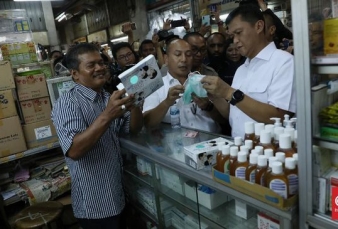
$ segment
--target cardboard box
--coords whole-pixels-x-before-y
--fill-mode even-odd
[[[14,99],[13,93],[16,93],[12,90],[3,90],[5,91],[0,91],[0,119],[1,119],[18,115],[17,114],[17,112]]]
[[[38,98],[45,97],[49,96],[48,92],[45,78],[44,74],[39,73],[41,74],[36,74],[21,76],[15,76],[15,82],[16,82],[19,101],[23,101]]]
[[[44,98],[39,98],[20,102],[20,106],[22,110],[25,123],[25,124],[29,124],[32,123],[51,119],[51,106],[49,97],[42,97]]]
[[[213,168],[212,171],[212,175],[214,180],[222,184],[245,194],[270,205],[283,210],[287,210],[292,207],[298,204],[298,194],[292,197],[287,199],[285,199],[273,191],[263,186],[240,179],[229,175],[230,174],[225,174]]]
[[[255,209],[252,207],[247,205],[245,202],[235,199],[235,214],[240,217],[246,219],[246,220],[250,218],[256,214],[256,209]]]
[[[257,214],[258,229],[280,229],[280,226],[279,221],[261,212]]]
[[[13,75],[12,71],[12,67],[10,61],[0,61],[0,90],[4,90],[11,89],[15,88],[15,84]]]
[[[11,155],[20,152],[24,151],[27,149],[24,137],[19,118],[18,116],[8,117],[10,118],[1,119],[0,122],[0,157],[3,157]]]
[[[58,141],[58,138],[53,124],[51,120],[46,120],[44,121],[38,122],[25,125],[23,125],[23,129],[26,140],[27,146],[29,149],[49,144],[49,143],[53,143]]]
[[[220,144],[227,144],[231,145],[234,143],[224,138],[219,137],[219,138],[214,139],[194,144],[190,146],[186,146],[184,147],[185,157],[185,163],[195,169],[199,170],[204,168],[205,166],[212,165],[216,164],[216,155],[218,151],[219,145]]]

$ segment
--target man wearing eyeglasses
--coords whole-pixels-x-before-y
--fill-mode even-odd
[[[120,42],[122,43],[118,43],[112,46],[112,53],[114,58],[119,66],[119,67],[123,72],[126,68],[126,66],[135,64],[138,62],[138,58],[136,54],[130,44],[126,42]]]
[[[179,39],[173,39],[167,46],[167,52],[165,56],[165,61],[168,67],[168,73],[163,78],[164,86],[163,86],[145,99],[143,108],[144,124],[147,128],[151,128],[155,127],[162,122],[169,123],[171,122],[169,111],[169,109],[176,101],[180,109],[180,113],[181,125],[185,127],[207,131],[216,133],[220,133],[221,130],[218,121],[222,121],[224,120],[218,111],[207,98],[200,98],[195,95],[192,95],[192,103],[188,104],[183,104],[183,102],[180,98],[180,96],[184,91],[184,85],[190,72],[192,66],[193,58],[191,47],[185,40]]]

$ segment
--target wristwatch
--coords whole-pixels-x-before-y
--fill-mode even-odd
[[[244,93],[241,91],[237,89],[237,90],[234,91],[232,95],[231,100],[228,102],[232,105],[236,105],[236,104],[244,99]]]

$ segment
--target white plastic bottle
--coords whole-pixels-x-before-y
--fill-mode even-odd
[[[176,103],[174,104],[170,107],[170,111],[171,123],[172,128],[179,128],[181,127],[180,122],[180,111]]]

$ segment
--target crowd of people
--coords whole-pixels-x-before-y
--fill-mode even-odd
[[[283,118],[285,114],[294,115],[296,111],[296,104],[293,61],[293,55],[276,47],[284,38],[291,39],[292,35],[267,9],[263,0],[257,0],[260,7],[242,5],[232,11],[224,23],[216,16],[220,32],[210,34],[206,37],[205,31],[211,30],[204,24],[199,32],[190,32],[190,26],[184,26],[188,32],[182,39],[174,35],[164,40],[165,52],[161,44],[159,34],[154,34],[151,40],[145,40],[141,43],[138,53],[133,50],[132,41],[115,44],[111,47],[113,58],[108,57],[104,50],[94,44],[85,43],[76,45],[69,50],[65,56],[55,57],[54,63],[59,62],[66,67],[77,85],[57,100],[53,108],[52,117],[71,174],[73,210],[80,223],[82,228],[122,228],[120,222],[125,203],[122,181],[122,162],[120,152],[119,135],[120,131],[136,133],[143,127],[150,128],[156,127],[162,122],[170,122],[169,109],[174,103],[178,103],[185,89],[184,85],[191,71],[205,76],[200,81],[208,94],[206,98],[192,94],[190,104],[181,104],[180,113],[182,126],[220,134],[244,137],[244,122],[251,121],[256,122],[271,123],[270,117]],[[134,105],[134,95],[123,96],[126,90],[117,90],[116,86],[118,82],[117,75],[151,53],[156,57],[163,76],[164,86],[145,99],[143,106],[139,107]],[[167,19],[164,30],[170,25]],[[131,29],[124,32],[131,35]]]

